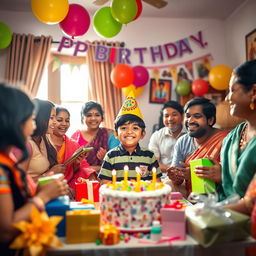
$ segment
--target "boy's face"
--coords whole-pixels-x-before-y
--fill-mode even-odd
[[[145,137],[146,132],[141,130],[143,129],[139,127],[137,123],[130,123],[126,122],[126,123],[118,127],[117,134],[116,136],[120,141],[123,147],[128,151],[130,151],[127,149],[131,149],[132,150],[136,148],[139,141]]]

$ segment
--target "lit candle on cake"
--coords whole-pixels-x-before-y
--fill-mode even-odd
[[[128,185],[128,177],[129,169],[127,165],[125,165],[124,168],[124,183],[125,189]]]
[[[152,186],[154,190],[156,186],[156,169],[154,166],[152,169]]]
[[[114,168],[112,171],[112,183],[114,190],[116,187],[116,171]]]
[[[138,167],[135,168],[136,172],[136,183],[135,190],[136,192],[140,192],[140,181],[141,177],[140,172],[140,168]]]

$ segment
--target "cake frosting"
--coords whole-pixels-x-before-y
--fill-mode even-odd
[[[139,185],[135,182],[128,181],[125,185],[123,181],[115,184],[105,184],[100,187],[101,217],[102,222],[114,225],[123,231],[148,231],[152,225],[152,221],[160,219],[160,210],[165,204],[169,203],[169,195],[171,191],[171,187],[160,182],[153,184],[151,182],[141,181]]]

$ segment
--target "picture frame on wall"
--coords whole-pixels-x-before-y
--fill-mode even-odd
[[[255,29],[249,33],[245,36],[246,50],[246,60],[248,61],[256,59],[256,29]]]
[[[172,80],[168,80],[160,79],[158,80],[154,79],[150,79],[150,100],[149,98],[150,103],[162,104],[170,100],[171,98]]]

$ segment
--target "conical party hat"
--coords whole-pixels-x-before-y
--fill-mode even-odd
[[[143,118],[141,112],[139,108],[133,92],[132,90],[131,90],[124,102],[118,114],[118,117],[123,115],[130,114],[135,115],[137,116],[143,120]]]

